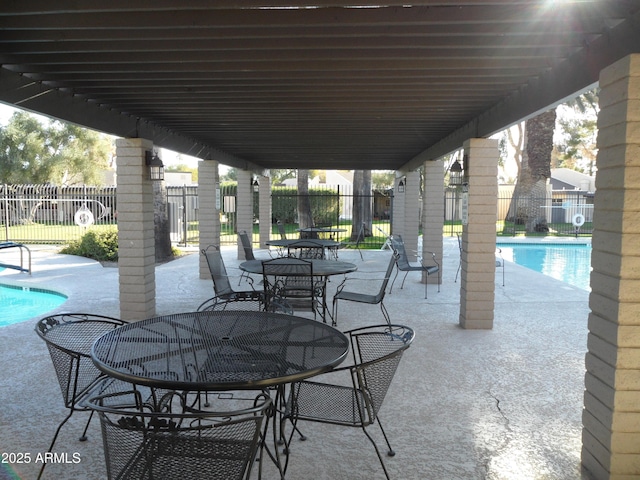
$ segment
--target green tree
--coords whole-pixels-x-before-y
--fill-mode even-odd
[[[73,125],[52,120],[46,125],[24,111],[14,113],[6,127],[0,129],[0,177],[4,183],[21,184],[39,184],[48,182],[59,185],[83,184],[93,184],[98,185],[102,183],[101,173],[108,168],[112,149],[112,142],[105,135]]]
[[[561,139],[557,146],[557,155],[554,167],[562,167],[577,170],[590,175],[594,175],[597,147],[596,142],[597,138],[598,90],[592,90],[581,95],[564,106],[569,113],[559,118],[560,135]]]
[[[187,172],[191,173],[193,182],[196,183],[198,182],[198,167],[190,167],[189,165],[180,163],[182,164],[172,165],[165,167],[165,172]]]
[[[383,191],[392,188],[394,184],[395,172],[391,171],[384,171],[381,170],[377,171],[373,171],[371,177],[372,183],[372,187],[374,190]]]

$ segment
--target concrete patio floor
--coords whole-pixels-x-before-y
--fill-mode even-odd
[[[503,288],[501,271],[497,270],[494,329],[478,331],[459,328],[459,283],[453,283],[460,256],[455,239],[445,238],[441,292],[431,284],[427,301],[417,273],[410,273],[402,291],[398,282],[384,300],[393,322],[408,325],[416,330],[416,339],[403,359],[380,416],[397,454],[384,460],[393,479],[480,479],[495,480],[546,479],[585,480],[591,478],[580,469],[581,423],[589,293],[514,264],[506,264],[506,284]],[[31,464],[0,464],[0,479],[35,479],[40,466],[32,461],[38,454],[46,451],[56,427],[66,414],[46,346],[33,331],[38,318],[0,329],[0,453],[31,453]],[[55,289],[70,297],[56,312],[88,312],[114,316],[119,314],[117,268],[106,268],[91,260],[57,254],[53,247],[33,247],[33,275],[7,270],[0,273],[0,282]],[[287,479],[350,480],[385,478],[373,449],[360,430],[304,423],[307,442],[294,441]],[[86,443],[77,440],[88,415],[79,411],[64,427],[53,451],[68,454],[70,463],[48,464],[44,479],[97,480],[106,478],[99,422],[94,418]],[[198,257],[195,253],[156,267],[157,315],[193,310],[212,294],[212,281],[198,279]],[[358,264],[357,276],[371,279],[361,284],[373,290],[389,259],[389,251],[364,251],[364,262],[355,251],[342,251],[339,258]],[[338,328],[344,329],[384,322],[379,307],[341,301]],[[239,264],[235,247],[222,249],[231,275],[240,272],[229,267]],[[266,464],[263,478],[276,478],[275,472]],[[329,285],[334,289],[340,280],[334,277]],[[2,262],[7,262],[11,256],[3,253]],[[80,461],[75,464],[73,454],[78,452]],[[376,426],[370,431],[379,439]]]

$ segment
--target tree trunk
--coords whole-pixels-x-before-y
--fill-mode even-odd
[[[167,192],[165,182],[153,182],[154,196],[154,226],[155,248],[155,258],[156,262],[163,262],[172,258],[173,256],[171,245],[170,230],[170,222],[168,216],[168,207]]]
[[[365,236],[371,236],[372,224],[372,218],[371,191],[372,181],[371,170],[354,170],[353,193],[353,200],[352,231],[350,241],[355,242],[360,231],[360,227],[365,224],[364,233]]]
[[[528,233],[535,232],[549,232],[545,214],[545,210],[541,207],[546,205],[547,195],[547,182],[550,176],[551,153],[553,149],[553,135],[555,127],[556,111],[553,109],[526,121],[524,150],[517,183],[515,188],[509,213],[509,220],[517,224],[524,224]]]
[[[297,199],[298,221],[299,227],[300,229],[307,228],[314,226],[309,195],[308,183],[309,175],[309,171],[305,169],[299,169],[297,173],[297,183],[298,195]],[[317,234],[310,233],[306,234],[301,232],[300,238],[317,238]]]

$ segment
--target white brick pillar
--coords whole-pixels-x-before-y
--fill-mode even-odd
[[[272,227],[272,215],[271,192],[271,177],[267,176],[259,176],[259,239],[261,248],[267,248],[266,242],[270,239]]]
[[[406,249],[408,257],[410,261],[417,261],[417,249],[419,232],[420,210],[421,205],[420,200],[420,171],[413,171],[406,174],[406,179],[404,201],[404,228],[403,232],[399,232],[402,236]]]
[[[248,233],[250,239],[252,239],[253,225],[253,187],[252,183],[253,175],[251,171],[245,170],[237,170],[237,181],[236,214],[236,229],[238,233],[244,230]],[[244,252],[239,238],[237,238],[237,243],[238,259],[245,259]]]
[[[464,150],[467,157],[464,166],[468,181],[468,225],[463,225],[461,263],[460,309],[459,322],[462,327],[468,329],[489,329],[493,328],[495,291],[495,276],[496,266],[495,259],[498,186],[497,181],[499,153],[497,140],[489,139],[471,139],[464,143]]]
[[[222,201],[220,189],[219,176],[219,162],[212,160],[198,161],[198,195],[199,213],[198,217],[199,221],[199,250],[206,249],[209,245],[220,245],[220,205]],[[200,255],[199,266],[199,277],[203,279],[210,279],[211,277],[209,269],[204,256]]]
[[[426,161],[423,166],[424,170],[424,180],[422,206],[422,220],[423,242],[422,254],[425,264],[429,265],[431,261],[431,256],[428,252],[434,252],[442,270],[443,245],[444,203],[444,173],[442,161]],[[438,274],[429,277],[429,283],[437,283],[439,278]],[[423,274],[423,282],[425,280],[426,274]]]
[[[392,211],[391,234],[398,234],[403,235],[405,230],[405,212],[406,190],[406,177],[395,177],[393,204]],[[401,181],[403,184],[404,192],[400,192],[399,185]]]
[[[153,143],[144,138],[116,139],[117,171],[117,206],[120,308],[120,318],[127,321],[144,319],[155,315],[155,254],[153,186],[145,160],[145,151],[153,151]]]
[[[640,53],[622,59],[600,73],[600,103],[596,184],[592,245],[592,262],[588,347],[586,358],[585,394],[584,399],[582,464],[596,479],[640,479]]]

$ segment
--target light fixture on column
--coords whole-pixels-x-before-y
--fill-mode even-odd
[[[465,182],[463,165],[459,162],[457,158],[450,167],[449,170],[449,187],[457,187],[462,186]],[[464,164],[466,160],[466,155],[463,159]]]
[[[151,151],[146,151],[145,156],[146,164],[149,169],[149,179],[153,181],[160,181],[164,180],[164,167],[163,163],[156,153],[152,153]]]
[[[398,186],[398,193],[405,193],[405,178],[403,178],[399,181]]]
[[[259,183],[257,178],[253,178],[251,183],[254,194],[255,193],[259,192]]]

